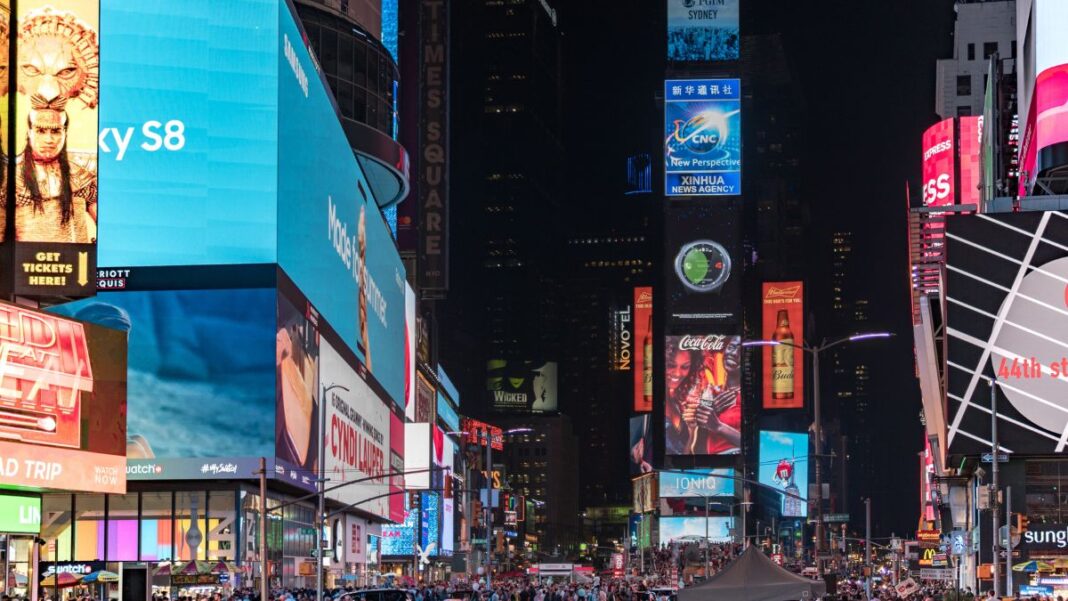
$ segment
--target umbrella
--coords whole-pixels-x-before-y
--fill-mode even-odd
[[[51,587],[67,587],[79,584],[80,578],[79,576],[66,572],[61,572],[57,575],[51,575],[42,579],[41,584],[42,586]]]
[[[1012,571],[1023,572],[1046,572],[1053,571],[1054,567],[1049,563],[1033,560],[1022,563],[1012,566]]]
[[[209,573],[212,574],[235,573],[239,571],[235,565],[229,562],[223,561],[218,561],[210,565]]]
[[[154,576],[170,576],[172,572],[172,564],[167,563],[165,564],[160,564],[153,573]]]
[[[196,560],[192,560],[184,564],[178,569],[173,571],[172,574],[189,575],[207,574],[211,573],[212,567],[210,564]]]
[[[85,575],[81,580],[82,583],[100,583],[117,582],[121,579],[118,574],[105,570],[101,570]]]
[[[1053,561],[1053,565],[1055,569],[1063,569],[1068,568],[1068,558],[1059,558]]]

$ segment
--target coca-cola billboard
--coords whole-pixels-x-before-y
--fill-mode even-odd
[[[665,337],[665,452],[669,455],[718,455],[739,453],[741,444],[741,364],[740,359],[741,337],[736,334],[691,334]]]

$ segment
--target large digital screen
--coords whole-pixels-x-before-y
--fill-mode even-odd
[[[739,34],[740,0],[667,0],[667,59],[674,62],[706,62],[735,60],[739,58],[740,39]]]
[[[784,517],[806,517],[808,509],[807,503],[802,499],[806,497],[808,489],[808,453],[809,435],[805,433],[798,433],[771,431],[761,431],[759,435],[758,482],[788,494],[780,494],[781,498],[780,515]]]
[[[741,194],[742,143],[740,79],[715,79],[711,80],[665,80],[665,127],[664,132],[665,196],[736,196]]]
[[[440,493],[429,491],[419,493],[421,497],[420,520],[420,538],[418,550],[430,556],[436,556],[441,554],[440,543],[441,528]]]
[[[954,454],[987,453],[991,447],[991,378],[997,378],[998,441],[1004,452],[1042,454],[1065,452],[1064,432],[1068,426],[1068,414],[1062,404],[1068,393],[1068,329],[1066,325],[1065,284],[1068,277],[1068,214],[1061,212],[1026,212],[977,216],[952,216],[947,223],[946,321],[948,342],[947,377],[947,447]]]
[[[418,509],[410,505],[407,494],[397,495],[402,498],[404,516],[402,521],[396,524],[382,524],[381,553],[384,556],[405,556],[410,558],[415,551],[417,526],[419,528],[420,518]]]
[[[390,463],[389,496],[390,522],[399,523],[404,520],[404,481],[405,463],[404,459],[405,443],[405,430],[403,418],[395,413],[390,413]]]
[[[651,412],[653,401],[653,347],[652,314],[653,292],[652,287],[635,287],[634,292],[634,333],[633,340],[636,348],[633,354],[634,406],[634,412]]]
[[[397,406],[403,409],[406,397],[405,342],[406,327],[405,272],[392,237],[341,126],[327,87],[319,80],[317,67],[289,10],[282,10],[279,33],[276,39],[279,111],[286,117],[279,120],[278,133],[279,162],[278,169],[278,223],[285,225],[277,230],[279,265],[379,382]]]
[[[930,127],[922,135],[922,153],[923,205],[928,206],[956,205],[955,183],[957,162],[955,145],[954,118],[948,118]]]
[[[744,264],[741,242],[741,211],[729,201],[711,203],[692,203],[670,208],[666,213],[665,254],[666,312],[671,323],[721,321],[736,323],[741,320],[741,283]]]
[[[554,412],[558,409],[557,388],[557,362],[524,361],[501,359],[492,359],[487,362],[486,388],[492,411],[498,413],[537,413]]]
[[[1061,26],[1068,18],[1068,4],[1057,0],[1035,0],[1030,20],[1035,30],[1027,36],[1033,44],[1033,65],[1025,65],[1029,69],[1021,71],[1022,75],[1037,74],[1030,97],[1029,106],[1019,106],[1024,125],[1020,140],[1020,196],[1028,195],[1037,177],[1051,169],[1065,165],[1064,143],[1068,140],[1068,117],[1062,109],[1068,99],[1068,45]],[[1032,82],[1022,81],[1021,95]]]
[[[72,297],[92,295],[95,291],[96,245],[98,234],[98,171],[97,150],[100,85],[99,0],[29,0],[17,2],[17,52],[15,57],[14,138],[3,150],[14,153],[14,170],[6,159],[3,167],[14,180],[14,251],[13,290],[16,294]],[[6,226],[7,213],[0,217],[0,231]],[[9,38],[5,25],[4,42]],[[5,79],[4,94],[9,88]]]
[[[276,263],[278,139],[279,75],[294,76],[277,67],[283,52],[277,23],[286,4],[271,0],[236,0],[227,2],[225,11],[212,2],[181,2],[162,8],[159,2],[104,2],[99,19],[108,39],[101,47],[100,166],[101,189],[108,193],[107,206],[101,213],[99,256],[101,265],[114,267],[266,263]]]
[[[735,492],[734,470],[729,468],[717,469],[694,469],[659,472],[659,494],[660,498],[734,496]]]
[[[322,397],[320,387],[320,333],[307,304],[297,307],[287,298],[277,295],[277,327],[275,337],[275,433],[278,458],[305,473],[314,473],[319,462],[320,419],[319,414],[322,408]]]
[[[446,396],[439,392],[437,395],[437,415],[439,420],[447,426],[449,430],[455,432],[460,430],[460,418],[458,413]]]
[[[665,337],[665,453],[669,455],[718,455],[739,453],[741,448],[742,395],[741,385],[740,336],[729,334],[700,334]]]
[[[356,508],[386,519],[390,518],[388,473],[389,465],[390,408],[372,390],[351,364],[325,339],[320,346],[320,384],[325,392],[323,405],[326,409],[325,469],[331,483],[354,482],[347,486],[331,491],[329,497],[347,505],[357,503]]]
[[[732,517],[661,517],[659,521],[659,541],[661,545],[670,545],[674,543],[697,543],[706,540],[712,543],[726,543],[731,541],[731,527]]]
[[[223,289],[209,290],[101,292],[94,298],[56,306],[49,311],[82,320],[124,329],[128,334],[127,428],[122,444],[131,459],[214,457],[274,457],[275,440],[275,402],[276,292],[272,289]]]
[[[120,318],[100,319],[108,328],[92,324],[99,314],[75,316],[79,321],[0,301],[0,459],[0,482],[5,486],[59,489],[124,494],[126,487],[125,459],[127,430],[126,417],[126,323]]]
[[[646,414],[638,416],[631,417],[629,423],[630,443],[629,456],[630,476],[636,476],[654,471],[653,465],[652,420],[651,415]]]
[[[804,351],[800,348],[803,344],[804,320],[804,292],[803,281],[765,282],[762,289],[762,339],[778,344],[762,346],[763,382],[763,409],[796,409],[804,407]]]
[[[40,532],[41,524],[41,496],[30,496],[0,495],[0,531],[8,533],[36,534]]]
[[[958,160],[960,181],[959,204],[968,204],[981,205],[981,169],[983,116],[963,116],[958,118],[959,126]]]

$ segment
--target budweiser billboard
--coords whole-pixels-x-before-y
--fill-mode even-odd
[[[795,409],[804,407],[803,352],[799,346],[803,345],[803,283],[799,281],[785,282],[764,282],[762,297],[762,339],[779,343],[763,347],[763,409]]]
[[[741,337],[733,334],[703,334],[697,335],[667,336],[665,340],[665,452],[669,455],[707,455],[736,454],[740,452],[741,406],[741,378],[740,359]]]
[[[634,292],[634,313],[633,317],[634,331],[633,341],[637,347],[633,361],[634,405],[634,412],[652,412],[653,398],[653,354],[652,331],[652,313],[653,291],[651,287],[635,287]]]

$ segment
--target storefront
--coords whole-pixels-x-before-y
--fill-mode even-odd
[[[29,592],[28,583],[32,581],[33,573],[33,555],[35,540],[40,531],[41,519],[41,499],[39,495],[6,494],[0,494],[0,554],[4,577],[0,586],[0,590],[4,596],[26,596]]]

